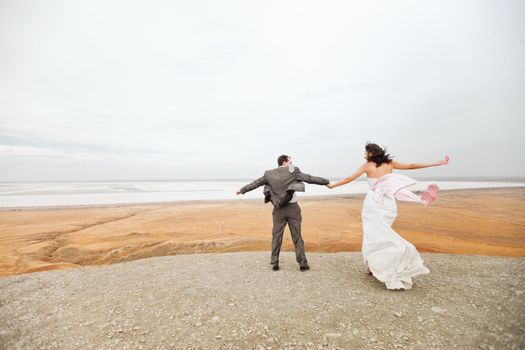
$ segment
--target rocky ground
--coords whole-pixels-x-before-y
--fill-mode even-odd
[[[424,253],[423,257],[432,274],[416,278],[413,290],[407,291],[389,291],[372,277],[364,273],[360,253],[312,253],[308,255],[312,270],[300,273],[291,253],[283,253],[280,272],[271,271],[268,252],[183,255],[152,258],[105,266],[96,266],[41,272],[0,278],[0,349],[301,349],[362,349],[430,349],[525,349],[525,259]]]

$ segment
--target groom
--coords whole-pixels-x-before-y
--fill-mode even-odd
[[[271,170],[267,170],[262,177],[246,185],[236,192],[237,195],[245,193],[264,185],[265,204],[270,201],[274,206],[272,213],[273,219],[271,264],[274,271],[279,270],[279,256],[282,243],[284,228],[288,224],[295,249],[296,259],[300,267],[300,271],[305,271],[310,269],[304,251],[304,243],[301,234],[301,210],[297,202],[297,197],[294,191],[299,191],[304,192],[304,182],[321,185],[327,185],[329,180],[319,177],[312,176],[301,172],[298,168],[293,166],[291,158],[286,155],[281,155],[277,160],[279,167]]]

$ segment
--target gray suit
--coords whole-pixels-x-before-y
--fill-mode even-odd
[[[304,192],[304,185],[303,181],[312,184],[325,185],[329,183],[327,179],[306,174],[301,172],[299,168],[287,167],[280,167],[275,169],[265,171],[264,176],[241,188],[240,191],[243,194],[264,185],[265,202],[271,201],[274,206],[272,213],[273,219],[271,264],[274,265],[278,264],[280,251],[282,243],[284,228],[288,224],[295,248],[296,260],[303,267],[309,266],[304,251],[304,242],[301,235],[301,224],[302,220],[300,207],[296,202],[289,203],[292,197],[293,192],[298,191]]]

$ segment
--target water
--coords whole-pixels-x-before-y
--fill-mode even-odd
[[[250,181],[118,181],[98,182],[36,182],[0,183],[0,208],[84,205],[97,205],[163,202],[198,200],[222,200],[263,199],[262,187],[244,195],[236,196],[234,192]],[[323,186],[307,185],[305,193],[298,193],[299,197],[306,196],[343,195],[365,193],[368,188],[367,182],[361,180],[330,190]],[[448,181],[436,181],[442,190],[453,189],[511,187],[525,187],[525,182],[469,181]],[[410,188],[412,191],[423,190],[431,182],[427,181],[422,181]]]

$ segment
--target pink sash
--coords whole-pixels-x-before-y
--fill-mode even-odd
[[[424,193],[420,197],[407,189],[409,187],[417,183],[417,181],[409,177],[398,174],[388,174],[379,178],[374,184],[371,189],[374,193],[374,197],[377,201],[382,202],[384,197],[385,196],[403,201],[407,201],[416,202],[427,206],[435,200],[439,191],[439,187],[434,183],[430,184]]]

